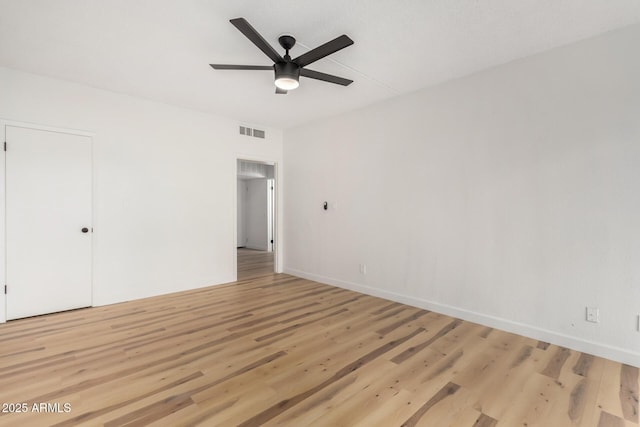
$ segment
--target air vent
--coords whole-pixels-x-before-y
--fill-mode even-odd
[[[265,131],[263,130],[250,128],[250,127],[243,126],[239,126],[239,131],[241,135],[250,136],[252,136],[258,138],[265,139],[266,135]]]

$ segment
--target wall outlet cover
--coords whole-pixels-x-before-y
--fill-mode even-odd
[[[600,320],[599,315],[599,309],[595,307],[587,307],[586,310],[586,319],[588,322],[599,323]]]

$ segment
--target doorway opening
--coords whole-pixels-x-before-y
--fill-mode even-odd
[[[237,159],[237,274],[238,280],[242,280],[274,273],[275,269],[276,237],[276,211],[275,164],[248,160]]]

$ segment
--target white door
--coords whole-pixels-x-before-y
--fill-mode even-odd
[[[6,248],[7,320],[71,309],[90,306],[92,302],[91,262],[91,188],[91,137],[20,127],[6,126]]]

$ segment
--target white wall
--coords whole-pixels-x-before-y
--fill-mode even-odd
[[[237,247],[243,247],[246,245],[247,239],[246,229],[247,209],[248,187],[246,181],[241,179],[237,179]]]
[[[268,242],[268,221],[269,217],[268,212],[268,179],[251,179],[246,181],[247,186],[246,225],[246,234],[247,240],[246,247],[252,249],[267,251],[269,247]]]
[[[238,123],[233,120],[7,69],[0,67],[0,118],[94,132],[94,209],[93,296],[94,306],[232,281],[236,278],[235,262],[236,252],[236,161],[238,157],[264,159],[275,162],[282,161],[282,132],[276,129],[267,129],[267,140],[244,137],[238,134]],[[0,322],[5,320],[5,298],[3,294],[0,298]]]
[[[287,197],[285,201],[286,272],[420,306],[640,366],[640,334],[637,330],[637,316],[640,312],[640,60],[639,54],[640,24],[622,30],[522,60],[328,120],[285,131],[284,146]],[[585,322],[585,306],[600,307],[601,323]],[[367,264],[367,275],[359,274],[359,263]],[[329,200],[331,209],[322,211],[322,201]]]

